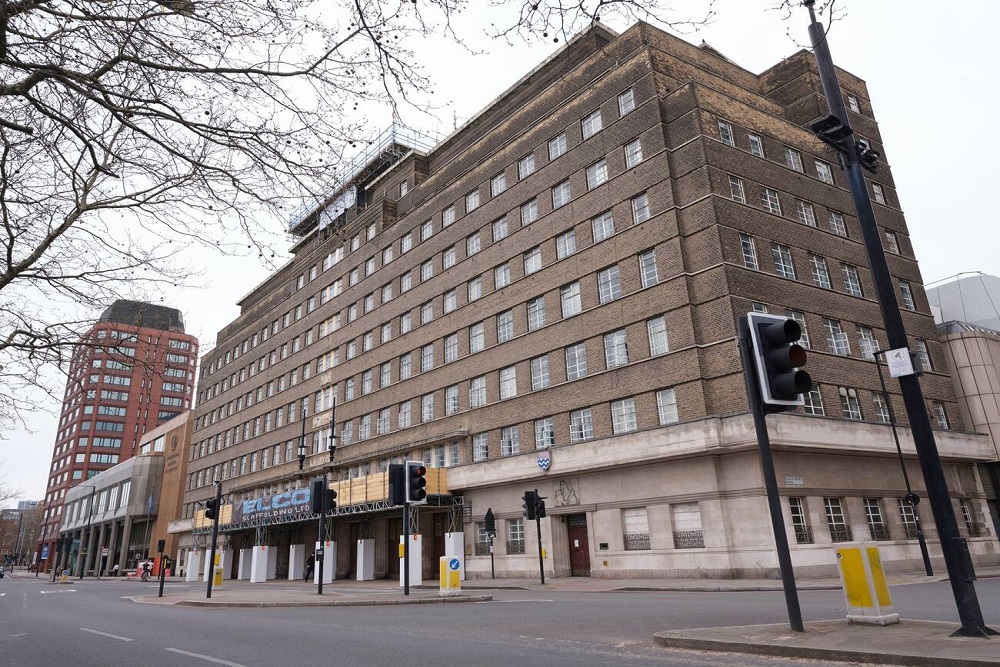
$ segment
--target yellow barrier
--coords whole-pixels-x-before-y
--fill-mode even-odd
[[[882,566],[877,546],[873,543],[862,543],[856,546],[844,546],[836,548],[836,557],[847,608],[847,619],[851,622],[885,625],[899,623],[899,616],[894,610]]]

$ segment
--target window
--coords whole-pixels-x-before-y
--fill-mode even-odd
[[[470,354],[476,353],[482,351],[485,346],[485,327],[483,322],[479,322],[469,327]]]
[[[483,294],[482,287],[482,281],[481,276],[473,279],[467,284],[468,288],[468,301],[471,302],[481,298]]]
[[[814,384],[810,392],[804,396],[804,410],[805,414],[820,416],[825,416],[825,410],[823,404],[822,397],[819,385]]]
[[[959,502],[962,515],[969,537],[982,537],[987,535],[982,525],[975,522],[973,516],[974,510],[968,498],[960,498]],[[117,457],[114,458],[117,462]]]
[[[817,227],[815,212],[813,205],[802,200],[797,200],[797,215],[800,222],[812,227]]]
[[[380,366],[379,384],[380,388],[384,388],[391,384],[391,362],[383,362]]]
[[[466,213],[471,212],[480,206],[480,195],[478,189],[470,192],[465,196],[465,207]],[[454,210],[452,209],[452,218],[454,218]]]
[[[584,343],[579,343],[568,347],[565,350],[567,380],[573,380],[586,377],[587,373],[587,357],[586,348]]]
[[[648,197],[646,193],[642,193],[631,199],[631,205],[634,224],[639,224],[649,219],[651,215],[648,201]]]
[[[605,159],[601,159],[596,163],[588,167],[586,171],[587,184],[588,190],[593,189],[604,183],[608,180],[608,174],[607,163]]]
[[[412,249],[413,241],[413,233],[408,233],[402,237],[401,242],[401,254],[408,252]]]
[[[659,424],[665,425],[677,422],[679,418],[675,391],[672,387],[667,389],[659,390],[656,394]]]
[[[505,215],[492,223],[492,232],[493,242],[496,242],[504,238],[508,235],[508,226],[506,217]],[[523,206],[522,208],[522,216],[523,214]]]
[[[621,297],[622,293],[620,281],[619,266],[616,264],[601,270],[598,274],[599,297],[602,304],[615,300]]]
[[[915,507],[906,500],[902,499],[897,499],[904,531],[904,535],[906,539],[916,539],[920,530],[919,523],[919,518]]]
[[[852,420],[862,420],[862,415],[856,390],[852,388],[840,387],[839,390],[844,418]]]
[[[519,453],[519,427],[515,425],[501,428],[501,456],[510,456]]]
[[[450,334],[444,338],[444,363],[452,363],[458,359],[458,334]]]
[[[433,275],[433,260],[427,260],[421,264],[421,268],[420,272],[421,276],[421,282],[426,281],[430,279]]]
[[[460,409],[459,394],[459,387],[456,385],[446,387],[445,394],[445,416],[457,413]]]
[[[455,206],[453,205],[446,208],[442,213],[442,228],[449,226],[455,222],[456,216]],[[467,194],[467,201],[468,203],[468,198],[474,194],[476,202],[476,206],[478,206],[478,191]]]
[[[624,151],[625,157],[625,164],[627,169],[631,168],[639,164],[643,159],[642,147],[639,139],[638,138],[625,145]]]
[[[720,120],[719,119],[718,124],[719,133],[721,141],[727,145],[731,146],[735,146],[734,136],[732,127],[730,123]]]
[[[490,182],[490,188],[491,196],[495,197],[505,191],[507,187],[505,173],[501,172],[493,177]]]
[[[389,433],[391,426],[390,410],[386,408],[379,411],[379,413],[376,426],[378,435],[383,435]]]
[[[880,348],[879,344],[875,336],[873,331],[870,327],[862,326],[858,326],[859,346],[862,358],[873,361],[875,360],[875,354]]]
[[[844,283],[845,291],[853,296],[862,297],[863,293],[857,268],[855,266],[847,264],[841,264]]]
[[[479,376],[471,380],[470,387],[470,408],[476,408],[486,405],[486,376]]]
[[[408,333],[412,328],[412,316],[410,312],[405,312],[400,317],[400,330],[401,334]]]
[[[890,539],[888,526],[885,524],[880,500],[877,498],[864,498],[863,503],[870,534],[872,540],[882,541]]]
[[[550,384],[549,362],[547,354],[542,356],[533,358],[530,363],[531,367],[531,374],[532,390],[535,391],[547,388]]]
[[[401,275],[400,280],[400,293],[404,293],[412,288],[412,272],[408,272]]]
[[[875,420],[882,423],[891,423],[891,416],[886,395],[880,392],[873,392],[872,395],[873,402],[875,409]]]
[[[650,356],[658,356],[667,353],[669,350],[667,332],[664,315],[647,320],[647,328],[650,350]]]
[[[535,247],[524,253],[523,257],[524,275],[529,275],[540,270],[542,267],[541,251],[539,247]]]
[[[625,550],[650,550],[650,539],[646,507],[639,508],[622,509],[623,537],[623,545]]]
[[[481,251],[481,240],[480,233],[477,232],[466,238],[466,254],[468,258]]]
[[[504,263],[494,268],[495,289],[499,290],[511,283],[510,273],[510,268],[509,263]]]
[[[499,344],[510,340],[514,337],[514,328],[513,311],[509,310],[497,315],[497,338]]]
[[[814,284],[822,288],[828,289],[832,288],[827,265],[825,258],[810,253],[808,260],[812,280]]]
[[[828,221],[829,230],[833,233],[843,237],[848,237],[844,216],[840,212],[830,211]]]
[[[426,423],[434,419],[434,394],[426,394],[421,397],[421,420]]]
[[[815,164],[817,176],[821,181],[830,184],[834,184],[834,178],[831,166],[827,163],[816,159]]]
[[[399,378],[401,381],[411,378],[412,358],[411,353],[408,353],[401,356],[399,360]]]
[[[785,158],[787,167],[799,172],[804,172],[802,158],[800,152],[789,147],[785,147]]]
[[[569,203],[571,196],[571,189],[569,181],[566,180],[553,187],[551,193],[553,209],[557,209]]]
[[[445,293],[444,298],[443,312],[447,314],[453,311],[457,308],[457,293],[454,289]]]
[[[564,132],[549,140],[548,145],[548,155],[550,161],[559,157],[567,152],[567,138],[565,132]]]
[[[604,212],[592,219],[593,240],[595,244],[608,238],[614,234],[615,230],[612,212],[609,210]]]
[[[602,129],[602,118],[600,109],[598,109],[584,117],[581,122],[582,134],[583,140],[586,140],[598,132]]]
[[[847,335],[842,329],[840,321],[831,319],[824,318],[824,328],[826,333],[828,348],[832,353],[843,356],[850,355],[850,347]]]
[[[381,302],[384,304],[390,301],[393,297],[393,288],[391,283],[382,286],[381,297]]]
[[[781,277],[795,280],[796,276],[789,247],[788,246],[772,243],[772,257],[774,262],[776,274]]]
[[[622,329],[605,335],[604,340],[606,363],[608,370],[628,363],[627,340],[626,330]]]
[[[575,282],[560,288],[562,318],[567,318],[580,313],[582,310],[582,303],[579,283]]]
[[[914,339],[914,352],[918,361],[920,366],[920,370],[927,371],[932,371],[934,370],[931,358],[928,349],[926,341],[919,339]]]
[[[444,251],[443,256],[443,269],[447,269],[453,266],[456,262],[456,249],[453,245]]]
[[[533,154],[529,154],[518,161],[518,175],[520,180],[524,179],[535,171],[535,160]]]
[[[421,305],[420,313],[421,317],[421,324],[427,324],[433,320],[433,302],[427,302]]]
[[[545,300],[543,295],[534,299],[528,301],[527,306],[528,330],[531,331],[537,330],[546,324]]]
[[[885,194],[882,186],[876,183],[872,183],[872,190],[874,199],[877,203],[882,204],[886,204]]]
[[[506,552],[509,554],[525,554],[525,535],[523,519],[507,519],[507,531]]]
[[[483,461],[488,459],[488,437],[486,433],[473,435],[472,441],[473,451],[473,461],[478,462]]]
[[[944,403],[939,401],[932,401],[931,403],[932,413],[938,428],[945,429],[949,429],[950,427]]]
[[[433,369],[434,365],[434,348],[433,344],[422,346],[421,353],[421,372],[427,372]]]
[[[698,502],[689,503],[679,503],[671,505],[674,545],[676,549],[693,548],[705,548],[700,511],[700,506]]]
[[[842,498],[829,498],[824,498],[824,503],[827,522],[831,537],[833,542],[844,542],[852,540],[851,531],[846,519],[842,504]]]
[[[751,132],[748,136],[750,151],[752,155],[759,157],[763,157],[765,156],[763,144],[761,137]]]
[[[405,196],[408,192],[408,181],[405,180],[400,183],[399,188],[400,197]]]
[[[789,497],[789,501],[790,511],[796,542],[802,544],[810,544],[814,542],[811,528],[808,522],[808,517],[804,505],[804,499],[800,497]]]
[[[729,181],[731,192],[731,196],[734,201],[745,204],[746,202],[743,180],[735,176],[731,175],[729,177]]]
[[[499,374],[500,396],[501,400],[513,397],[517,395],[516,380],[516,367],[510,366],[500,370]]]
[[[557,258],[560,260],[576,253],[576,246],[575,231],[571,229],[557,237]]]
[[[846,97],[848,108],[852,111],[856,113],[860,113],[860,108],[858,99],[855,95],[851,94],[847,94]]]
[[[884,242],[883,246],[887,252],[895,254],[900,254],[900,250],[898,240],[897,233],[886,230],[884,233]]]
[[[633,90],[629,89],[618,95],[618,101],[620,116],[623,116],[629,113],[635,109],[635,99]]]
[[[616,434],[626,433],[637,429],[637,425],[636,412],[634,398],[628,398],[612,402],[611,407],[613,432]]]
[[[647,288],[657,284],[658,282],[658,273],[654,248],[644,252],[639,255],[639,263],[642,287]]]
[[[740,238],[743,262],[745,267],[756,270],[759,268],[757,255],[755,245],[754,238],[748,234],[740,233]]]
[[[915,310],[915,303],[912,290],[910,284],[905,281],[900,281],[899,285],[902,298],[903,307],[909,310]]]
[[[521,226],[526,226],[537,220],[539,215],[538,208],[537,199],[533,199],[521,205],[520,210]]]
[[[570,433],[570,442],[578,442],[590,439],[594,436],[592,415],[590,407],[571,412]]]
[[[420,234],[420,238],[421,242],[428,240],[433,234],[433,222],[430,220],[424,222],[421,226]]]
[[[760,196],[764,209],[777,215],[781,215],[781,209],[779,197],[777,191],[766,187],[761,187],[760,192]]]

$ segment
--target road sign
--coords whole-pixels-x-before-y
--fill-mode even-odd
[[[452,571],[458,571],[460,568],[460,560],[457,558],[451,558],[448,563],[449,569]]]
[[[894,378],[915,374],[911,358],[908,347],[894,349],[888,350],[885,354],[887,365],[889,369],[890,376]]]

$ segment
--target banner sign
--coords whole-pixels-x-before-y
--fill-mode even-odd
[[[306,487],[255,499],[247,499],[234,504],[232,512],[232,521],[237,522],[245,519],[260,518],[274,519],[287,515],[296,514],[308,508],[311,504],[311,497],[310,488]]]

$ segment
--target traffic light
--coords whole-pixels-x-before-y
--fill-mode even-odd
[[[406,488],[406,499],[411,504],[426,504],[426,498],[427,494],[426,487],[427,482],[426,477],[427,470],[422,461],[406,461],[406,468],[405,478]]]
[[[218,502],[216,498],[211,498],[205,501],[206,508],[205,511],[205,518],[208,520],[213,520],[217,519],[218,515]]]
[[[536,488],[535,493],[535,517],[539,519],[546,517],[545,497],[540,496]]]
[[[522,498],[523,504],[522,502],[523,514],[529,520],[534,520],[536,516],[538,500],[537,499],[537,491],[526,490]]]
[[[329,488],[325,478],[319,476],[311,481],[311,497],[312,512],[315,514],[324,514],[328,511],[336,509],[336,500],[337,494],[334,490]]]
[[[388,472],[389,492],[389,506],[402,506],[406,499],[406,479],[405,466],[402,464],[389,464]]]
[[[808,373],[799,369],[806,364],[806,350],[796,343],[801,337],[801,326],[793,319],[767,314],[752,312],[747,315],[761,402],[776,412],[805,404],[803,395],[811,390],[812,382]]]

